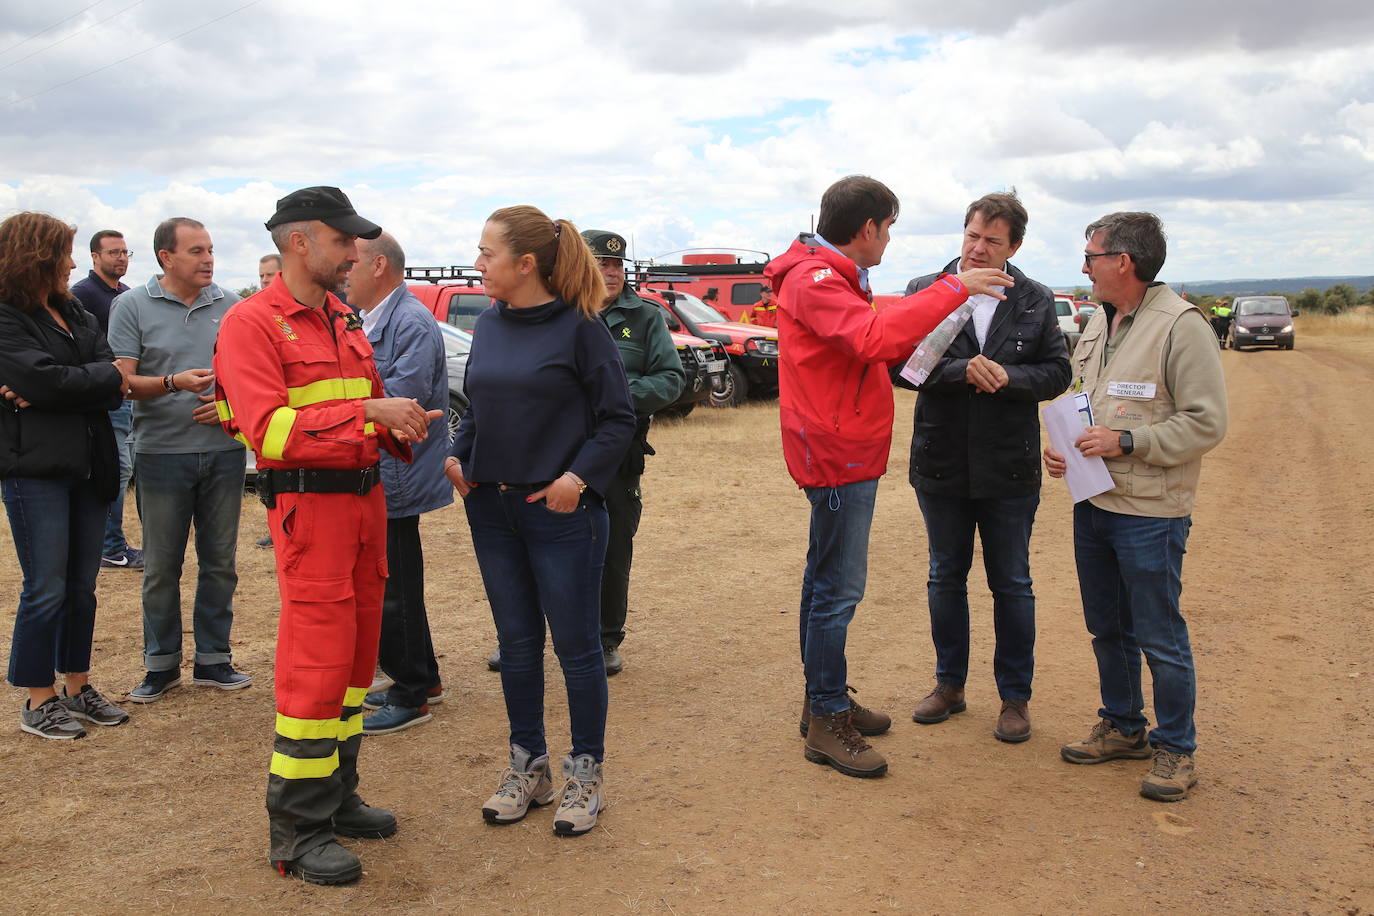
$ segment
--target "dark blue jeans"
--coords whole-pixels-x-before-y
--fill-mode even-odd
[[[233,616],[232,598],[237,584],[236,549],[245,473],[245,452],[240,448],[220,451],[182,454],[137,453],[139,471],[136,493],[144,534],[145,568],[142,587],[145,665],[149,671],[173,670],[180,666],[182,650],[181,578],[190,529],[193,523],[199,571],[193,609],[194,663],[204,665],[231,662],[229,639]]]
[[[585,497],[577,509],[567,514],[555,513],[541,502],[527,503],[528,490],[499,490],[496,484],[483,484],[471,491],[464,501],[475,551],[497,632],[501,658],[501,679],[510,725],[510,740],[537,756],[547,753],[544,725],[544,668],[545,620],[564,676],[568,699],[573,756],[588,754],[603,761],[608,692],[600,633],[600,590],[608,527],[606,510]]]
[[[812,715],[831,715],[849,708],[845,648],[848,627],[866,587],[868,543],[878,484],[877,478],[830,488],[808,488],[804,491],[811,504],[809,540],[800,607],[800,646]]]
[[[126,401],[119,410],[109,412],[120,465],[119,489],[114,501],[110,504],[105,528],[102,555],[108,557],[118,557],[128,547],[123,530],[123,518],[126,492],[133,473],[133,452],[130,434],[132,421],[131,403]]]
[[[1191,524],[1191,517],[1161,518],[1125,515],[1101,510],[1085,500],[1074,508],[1075,553],[1085,618],[1099,669],[1102,708],[1098,713],[1126,734],[1146,728],[1141,680],[1141,652],[1150,667],[1157,727],[1147,736],[1151,744],[1177,753],[1192,754],[1196,746],[1194,715],[1196,684],[1188,631],[1180,610],[1182,561]]]
[[[928,600],[932,638],[936,652],[936,680],[963,687],[967,679],[970,633],[967,582],[973,559],[975,528],[981,540],[987,582],[994,599],[993,609],[995,638],[994,675],[1001,699],[1029,701],[1034,667],[1035,604],[1029,567],[1029,542],[1040,495],[993,499],[974,499],[926,494],[918,490],[917,497],[926,525],[929,555]]]
[[[397,706],[417,708],[427,703],[427,690],[440,685],[438,666],[433,647],[424,594],[424,557],[419,528],[420,515],[387,518],[387,544],[388,576],[383,599],[379,643],[379,665],[394,683],[387,693],[387,702]]]
[[[99,497],[89,480],[22,478],[3,479],[2,492],[24,581],[15,619],[7,680],[16,687],[52,687],[55,670],[64,673],[89,672],[96,607],[95,593],[104,523],[109,502]]]

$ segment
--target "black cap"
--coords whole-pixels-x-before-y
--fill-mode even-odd
[[[318,220],[333,228],[345,233],[369,240],[378,238],[382,231],[380,226],[359,216],[346,195],[337,187],[317,186],[297,190],[280,199],[277,203],[277,210],[265,225],[269,230],[279,225],[293,222]]]
[[[622,236],[613,232],[602,230],[584,230],[581,234],[591,250],[592,255],[597,258],[608,257],[629,260],[626,242]]]

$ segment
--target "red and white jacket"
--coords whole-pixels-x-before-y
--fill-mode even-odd
[[[800,487],[832,487],[880,477],[886,472],[894,414],[889,366],[910,356],[914,346],[970,295],[956,276],[946,274],[926,289],[876,312],[869,293],[860,288],[857,265],[849,258],[802,234],[785,253],[772,260],[764,270],[775,291],[778,306],[780,410],[783,452],[790,474]]]

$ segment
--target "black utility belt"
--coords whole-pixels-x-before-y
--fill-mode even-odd
[[[366,468],[355,470],[302,468],[292,469],[276,469],[262,468],[258,470],[255,488],[261,500],[267,508],[274,508],[277,495],[283,493],[346,493],[365,495],[381,481],[378,464]]]

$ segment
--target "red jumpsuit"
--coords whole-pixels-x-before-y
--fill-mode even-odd
[[[382,486],[376,483],[367,494],[328,492],[281,493],[267,515],[274,542],[281,606],[275,673],[277,717],[267,796],[273,861],[292,860],[334,838],[332,819],[340,809],[358,804],[356,763],[362,731],[361,703],[374,674],[386,574],[386,510]],[[222,320],[214,360],[217,408],[225,430],[255,450],[258,469],[330,468],[347,470],[368,468],[378,463],[379,446],[408,461],[410,449],[364,419],[364,399],[384,397],[370,346],[356,316],[330,294],[323,309],[312,309],[295,300],[279,274],[265,290],[233,306]]]
[[[764,327],[777,328],[777,315],[776,300],[771,300],[766,305],[761,301],[754,306],[750,318],[751,323]]]

